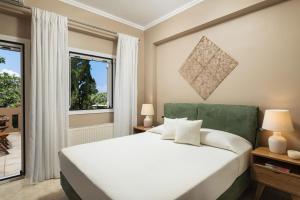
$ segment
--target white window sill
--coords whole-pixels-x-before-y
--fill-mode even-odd
[[[100,109],[96,110],[83,110],[73,111],[69,111],[69,115],[76,115],[87,114],[91,114],[104,113],[108,113],[113,112],[113,109]]]

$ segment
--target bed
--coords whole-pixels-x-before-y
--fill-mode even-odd
[[[155,199],[159,200],[176,199],[238,199],[250,183],[250,177],[248,169],[249,152],[255,144],[257,125],[257,107],[248,106],[198,104],[165,104],[164,115],[170,118],[188,117],[189,120],[203,119],[202,127],[209,131],[221,130],[241,136],[247,143],[238,153],[211,146],[203,145],[199,147],[189,145],[177,144],[169,140],[161,140],[158,133],[149,132],[87,144],[70,147],[62,150],[59,154],[61,169],[61,185],[70,199],[131,199]]]

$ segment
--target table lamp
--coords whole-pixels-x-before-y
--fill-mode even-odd
[[[281,132],[290,132],[294,130],[291,119],[290,112],[287,110],[276,110],[270,109],[272,110],[266,110],[264,116],[262,128],[266,130],[273,131],[273,135],[269,137],[268,142],[269,146],[269,150],[274,153],[283,154],[287,153],[286,152],[287,142],[285,138],[281,136]]]
[[[144,127],[147,128],[152,127],[152,116],[154,115],[154,111],[153,104],[143,104],[142,106],[141,115],[145,115],[146,117],[144,119]]]

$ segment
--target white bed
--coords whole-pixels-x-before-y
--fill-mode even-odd
[[[237,177],[241,175],[248,167],[249,158],[250,144],[246,142],[237,152],[234,152],[210,146],[194,146],[181,144],[177,144],[169,140],[161,140],[159,134],[147,132],[139,134],[87,144],[75,146],[63,149],[59,154],[62,173],[79,196],[84,200],[104,199],[125,200],[160,200],[183,199],[197,199],[205,200],[216,199],[230,187]]]

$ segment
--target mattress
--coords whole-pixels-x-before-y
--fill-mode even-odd
[[[195,199],[207,200],[216,199],[226,191],[230,187],[237,177],[241,175],[248,167],[250,146],[243,152],[237,153],[222,149],[209,146],[194,146],[181,144],[177,144],[169,140],[161,140],[159,134],[147,132],[139,134],[70,147],[63,149],[59,154],[61,169],[62,172],[77,194],[84,200],[104,199],[125,200],[148,200]]]

